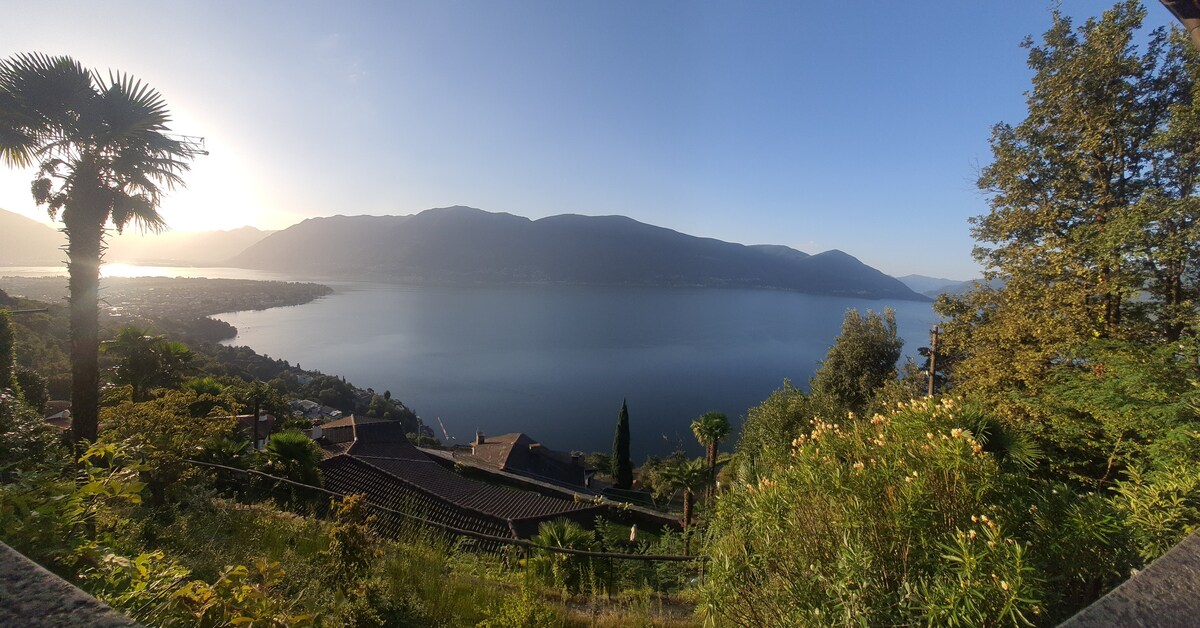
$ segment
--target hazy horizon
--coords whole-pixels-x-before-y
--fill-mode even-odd
[[[750,244],[780,244],[806,251],[841,249],[892,275],[977,275],[967,219],[987,212],[987,200],[973,185],[978,167],[991,159],[988,142],[992,124],[1021,121],[1030,74],[1020,41],[1049,29],[1052,2],[981,4],[956,2],[828,4],[771,2],[747,6],[713,2],[609,3],[426,1],[339,6],[275,2],[174,4],[119,0],[111,3],[53,2],[12,7],[0,29],[0,56],[32,51],[71,55],[90,68],[126,71],[162,93],[174,116],[173,132],[206,137],[208,151],[185,177],[188,187],[168,194],[161,210],[171,228],[180,232],[233,229],[245,225],[272,231],[318,215],[405,215],[436,206],[464,205],[536,218],[559,214],[619,215],[698,236]],[[32,171],[0,168],[0,207],[47,222],[28,194]],[[1081,21],[1112,6],[1108,0],[1062,0],[1061,10]],[[1166,9],[1148,4],[1148,28],[1173,23]],[[55,23],[55,38],[46,40],[43,25]]]

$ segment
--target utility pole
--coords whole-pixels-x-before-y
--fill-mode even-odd
[[[928,385],[927,396],[931,398],[934,394],[938,335],[939,335],[939,325],[935,325],[931,331],[931,343],[929,357],[928,372]]]

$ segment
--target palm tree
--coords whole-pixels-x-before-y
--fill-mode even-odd
[[[321,450],[308,436],[296,429],[272,434],[266,446],[267,466],[268,470],[294,481],[310,485],[320,485],[320,476],[319,465],[321,461]]]
[[[685,530],[691,525],[694,494],[708,485],[711,480],[711,473],[703,459],[698,458],[690,460],[684,460],[665,469],[664,474],[666,480],[673,489],[683,491],[684,495],[683,526]]]
[[[694,420],[691,424],[691,428],[699,443],[706,448],[706,459],[711,481],[715,483],[717,458],[717,449],[718,443],[729,435],[731,430],[727,417],[721,412],[711,411]]]
[[[163,190],[182,185],[181,173],[189,169],[188,161],[201,151],[194,145],[168,136],[169,111],[159,93],[126,74],[109,72],[106,77],[68,57],[31,53],[0,60],[0,157],[9,167],[39,166],[31,188],[37,205],[45,206],[53,219],[61,215],[68,244],[72,378],[72,438],[75,442],[95,440],[97,433],[99,372],[98,359],[98,290],[104,231],[109,222],[120,232],[130,222],[155,232],[165,226],[158,210]]]
[[[185,344],[158,336],[148,336],[147,331],[126,325],[118,334],[114,340],[104,343],[101,348],[102,352],[116,357],[112,376],[115,384],[131,386],[133,402],[139,402],[147,400],[152,389],[164,387],[174,388],[180,385],[195,356]]]

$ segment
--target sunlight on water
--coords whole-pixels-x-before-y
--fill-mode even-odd
[[[291,278],[281,273],[225,267],[150,266],[122,263],[106,263],[101,268],[101,277],[186,277],[191,278],[198,277],[259,280],[290,280]],[[0,276],[33,277],[67,276],[66,266],[15,266],[13,267],[0,267]]]

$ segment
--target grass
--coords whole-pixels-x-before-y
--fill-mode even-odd
[[[416,624],[438,626],[512,625],[531,622],[553,626],[694,626],[692,606],[680,597],[667,597],[646,589],[609,596],[568,595],[529,583],[516,553],[485,553],[472,550],[439,533],[412,527],[395,540],[382,542],[375,573],[384,596],[401,604]],[[146,549],[163,549],[193,571],[194,576],[211,582],[227,567],[263,558],[279,562],[287,574],[284,595],[301,597],[308,605],[330,597],[320,584],[327,567],[320,553],[327,548],[329,524],[319,519],[283,512],[267,504],[242,504],[198,492],[181,502],[168,523],[145,523],[141,533]]]

